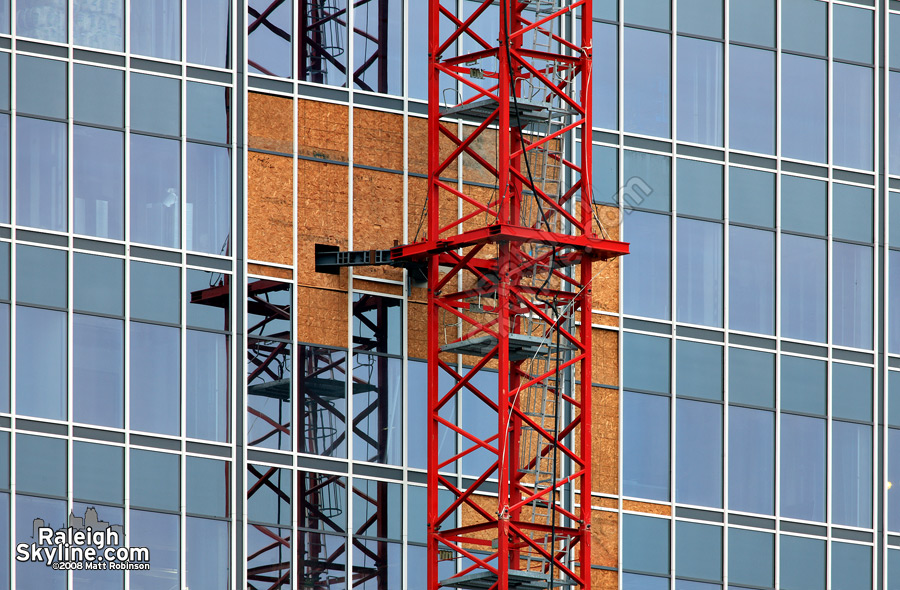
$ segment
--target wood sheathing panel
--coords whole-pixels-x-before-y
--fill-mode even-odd
[[[297,286],[297,330],[296,339],[301,342],[307,342],[328,346],[347,347],[348,317],[348,297],[346,292],[317,288]]]
[[[618,573],[614,571],[591,569],[591,578],[592,590],[618,590]]]
[[[618,490],[619,436],[619,403],[617,390],[602,388],[593,388],[592,397],[592,489],[596,492],[608,494],[617,494]]]
[[[343,270],[337,275],[315,272],[315,243],[334,246],[346,251],[348,247],[348,170],[346,166],[298,159],[298,210],[297,229],[298,251],[297,274],[300,285],[324,287],[347,290],[347,271]]]
[[[594,263],[592,274],[597,274],[592,283],[593,291],[593,308],[599,310],[610,312],[618,312],[620,303],[619,298],[620,269],[621,265],[620,257],[609,261],[599,261]],[[617,208],[606,206],[596,206],[598,215],[610,239],[618,240],[620,235],[619,212]]]
[[[308,157],[344,162],[348,161],[349,131],[348,114],[349,110],[347,106],[316,101],[298,100],[298,155]]]
[[[247,115],[248,133],[248,148],[280,152],[287,154],[293,153],[293,146],[292,139],[293,127],[291,99],[268,95],[254,92],[249,92],[248,97],[248,111]]]
[[[247,190],[248,257],[253,260],[289,265],[293,264],[292,247],[293,219],[292,192],[293,176],[291,158],[252,152],[248,152],[248,192]]]
[[[628,500],[623,500],[623,510],[639,512],[657,515],[671,515],[671,507],[667,505],[650,503]]]
[[[364,165],[395,170],[403,170],[403,119],[402,115],[357,108],[354,112],[354,164]]]
[[[593,565],[599,565],[609,567],[617,567],[618,561],[618,513],[594,510],[591,515],[592,519],[591,532],[592,544],[591,561]]]
[[[248,264],[248,273],[253,275],[291,280],[292,276],[292,270],[281,268],[258,264],[252,264]]]
[[[428,174],[428,121],[424,118],[419,118],[410,116],[408,126],[408,156],[409,170],[411,174]],[[442,134],[440,142],[442,160],[450,155],[456,147],[452,140]],[[441,178],[458,178],[458,157],[440,174]],[[452,129],[456,129],[456,125],[449,123],[444,123]]]
[[[410,302],[408,306],[408,355],[412,358],[427,359],[427,304],[415,302]]]
[[[387,249],[403,242],[403,176],[399,174],[356,168],[354,172],[353,219],[354,240],[353,250]],[[357,268],[358,274],[371,277],[402,280],[403,274],[401,269],[387,266]]]

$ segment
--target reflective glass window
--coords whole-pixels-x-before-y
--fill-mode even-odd
[[[131,0],[130,5],[131,28],[130,33],[130,51],[140,55],[172,60],[179,60],[181,55],[181,5],[180,0]]]
[[[79,499],[91,501],[92,500],[116,504],[124,504],[124,449],[118,446],[104,445],[75,441],[74,448],[73,478],[74,482],[73,496]]]
[[[775,314],[775,233],[731,225],[729,241],[729,324],[731,329],[768,334],[774,334]]]
[[[785,535],[781,535],[780,540],[780,549],[781,553],[780,566],[780,587],[786,590],[825,590],[825,540]]]
[[[187,82],[187,136],[192,139],[196,139],[220,143],[227,143],[230,139],[230,97],[231,91],[229,87],[193,82]]]
[[[618,116],[617,112],[618,100],[618,41],[617,26],[609,24],[593,22],[593,36],[594,58],[593,67],[591,71],[593,90],[592,98],[593,102],[592,121],[593,126],[610,129],[618,129]]]
[[[893,426],[900,426],[900,372],[893,371],[889,371],[887,379],[888,395],[888,407],[886,411],[888,423]]]
[[[670,19],[671,3],[664,0],[634,0],[627,3],[624,13],[624,19],[626,23],[640,25],[662,29],[668,29],[670,25]]]
[[[653,154],[626,150],[623,157],[624,179],[624,185],[620,200],[628,207],[666,211],[670,211],[671,196],[670,157]]]
[[[724,83],[723,47],[721,43],[687,37],[678,36],[677,73],[677,89],[678,97],[677,124],[679,140],[719,146],[723,145],[724,127],[723,103]]]
[[[865,242],[873,242],[873,190],[867,188],[834,183],[832,187],[833,220],[832,227],[834,238]]]
[[[681,0],[678,5],[677,20],[679,32],[709,37],[723,37],[723,0]]]
[[[131,322],[130,329],[131,344],[130,357],[131,361],[130,386],[130,424],[133,429],[172,435],[178,435],[180,422],[180,336],[178,328]],[[148,363],[146,359],[153,359],[153,363]]]
[[[745,584],[760,587],[774,587],[774,535],[767,533],[742,529],[730,528],[728,532],[729,552],[728,575],[730,584]]]
[[[423,440],[426,435],[427,417],[427,397],[425,388],[427,363],[410,359],[408,366],[408,404],[407,435],[409,441]],[[438,455],[441,462],[456,454],[456,433],[442,425],[438,427],[439,447]],[[410,467],[422,469],[427,469],[427,450],[423,445],[409,444],[407,451],[408,462]],[[441,409],[440,414],[451,423],[456,423],[456,405],[451,403],[444,405]],[[445,370],[440,370],[438,376],[441,395],[445,394],[451,387],[451,378]],[[441,471],[454,471],[454,465],[445,466]]]
[[[134,590],[154,590],[160,587],[178,587],[180,578],[180,519],[177,515],[131,509],[129,514],[130,520],[129,540],[132,547],[146,547],[150,550],[152,570],[137,570],[129,572],[130,587]]]
[[[3,302],[0,306],[0,412],[9,412],[10,408],[10,354],[11,350],[10,317],[10,305]]]
[[[872,369],[868,367],[838,363],[832,363],[832,416],[837,418],[872,422],[872,402],[873,382]]]
[[[872,63],[873,51],[874,11],[837,4],[833,4],[833,55],[835,59],[847,60],[864,63]]]
[[[874,119],[873,76],[872,68],[835,62],[833,72],[833,161],[835,165],[871,170],[873,165],[873,123]]]
[[[889,46],[889,66],[892,68],[900,68],[900,14],[892,13],[888,15],[889,30],[888,34]]]
[[[669,397],[636,393],[626,391],[624,395],[623,422],[623,491],[624,495],[662,501],[669,501]]]
[[[775,175],[767,172],[736,167],[729,167],[729,218],[733,222],[770,227],[775,227]]]
[[[675,575],[702,580],[722,580],[722,527],[707,525],[692,522],[678,521],[675,526],[676,561],[675,566]]]
[[[11,67],[11,53],[0,53],[0,110],[7,111],[11,110],[10,95]],[[2,20],[2,10],[5,5],[4,2],[0,0],[0,20]]]
[[[729,32],[731,39],[735,41],[771,47],[775,47],[775,22],[776,4],[775,0],[758,0],[750,3],[745,0],[729,0]]]
[[[179,267],[132,261],[131,266],[131,317],[151,321],[177,324],[180,320],[181,273]]]
[[[17,0],[16,5],[16,35],[35,38],[48,41],[64,43],[67,41],[67,5],[65,0]]]
[[[782,41],[784,49],[804,53],[820,55],[826,55],[827,47],[827,15],[828,5],[818,0],[782,0]]]
[[[270,3],[268,0],[248,0],[248,65],[251,72],[284,77],[291,77],[291,61],[292,3],[282,2],[269,12]],[[327,60],[320,57],[306,58],[311,62],[306,67],[301,60],[301,79],[322,83],[323,79],[314,77],[310,79],[302,75],[305,70],[310,68],[319,71],[328,68]],[[340,44],[345,47],[346,38],[336,39],[332,38],[332,42]],[[333,26],[329,23],[317,28],[331,30]],[[346,57],[341,57],[341,69],[345,70]],[[309,19],[316,18],[311,12]],[[334,28],[341,29],[337,24]],[[319,76],[325,76],[323,71]],[[332,84],[339,83],[331,80]]]
[[[186,12],[186,59],[190,62],[208,66],[225,68],[230,66],[231,60],[231,3],[226,0],[192,0],[187,3]]]
[[[427,100],[428,74],[428,32],[427,27],[407,27],[407,44],[408,50],[407,75],[408,93],[410,98],[423,100]],[[407,4],[408,22],[426,22],[428,18],[428,4],[411,2]],[[448,51],[448,55],[455,55],[455,43]],[[455,2],[449,8],[455,12]]]
[[[593,17],[596,19],[613,20],[617,19],[617,0],[594,0],[592,8],[593,12]]]
[[[888,485],[885,495],[885,501],[887,510],[888,524],[889,531],[900,531],[900,493],[896,493],[893,489],[896,485],[900,486],[900,429],[892,428],[888,428],[888,448],[886,466]]]
[[[722,438],[722,406],[718,404],[679,399],[676,408],[676,460],[675,502],[714,507],[722,507],[722,459],[723,455]],[[678,575],[690,575],[684,572],[677,571]],[[707,578],[711,576],[688,576]]]
[[[62,497],[66,496],[67,484],[67,459],[66,440],[62,439],[23,434],[16,434],[16,487],[18,492],[32,493]]]
[[[729,143],[732,148],[768,154],[775,154],[775,52],[735,45],[730,46],[730,128]],[[752,6],[756,3],[739,2],[740,5]]]
[[[892,549],[888,549],[887,554],[887,565],[888,577],[887,586],[888,590],[897,590],[900,586],[900,550]]]
[[[679,214],[718,219],[723,218],[723,167],[716,164],[680,158],[677,161],[677,209]]]
[[[624,97],[624,127],[627,132],[664,137],[670,137],[670,42],[668,34],[630,28],[625,28]]]
[[[229,484],[230,462],[189,456],[186,459],[186,509],[187,513],[218,517],[228,517],[230,509],[229,499],[230,491]],[[287,483],[285,489],[290,496],[290,476],[286,475]],[[255,505],[248,499],[248,511],[250,505]]]
[[[135,449],[130,450],[130,501],[132,506],[164,510],[177,511],[180,505],[180,460],[179,455]]]
[[[402,385],[400,360],[382,356],[358,354],[354,358],[354,377],[358,382],[368,385],[354,394],[354,459],[358,460],[399,465],[402,460]]]
[[[868,546],[833,541],[831,545],[831,590],[854,590],[858,588],[872,588],[872,548]]]
[[[617,205],[619,200],[618,190],[619,186],[618,179],[618,149],[611,147],[601,146],[594,144],[592,148],[592,163],[593,167],[592,188],[594,202],[606,204]]]
[[[668,577],[664,577],[645,575],[625,572],[622,576],[622,590],[668,590],[670,586]]]
[[[16,117],[17,129],[16,189],[17,193],[17,223],[38,228],[65,232],[67,226],[66,186],[67,182],[67,131],[65,123],[21,117]]]
[[[402,317],[401,300],[393,298],[372,295],[354,294],[353,340],[358,350],[370,350],[376,352],[399,355],[402,349],[401,328]]]
[[[120,259],[75,252],[74,257],[74,283],[73,290],[74,308],[79,311],[83,311],[120,316],[124,315],[124,262]]]
[[[186,270],[186,287],[185,296],[188,303],[186,309],[187,325],[191,327],[202,328],[213,330],[229,330],[230,320],[231,290],[232,276],[220,273],[190,269]]]
[[[781,177],[782,185],[782,226],[783,230],[826,236],[827,228],[827,183],[817,180],[786,175]]]
[[[212,254],[228,255],[231,251],[230,246],[231,212],[231,163],[230,152],[228,148],[192,143],[188,143],[186,162],[186,205],[185,203],[186,249]]]
[[[625,388],[668,393],[670,390],[670,340],[663,338],[633,333],[624,333],[624,366],[623,379]]]
[[[73,224],[76,233],[105,238],[124,239],[124,133],[86,126],[74,125],[73,184],[74,199]]]
[[[334,532],[345,532],[347,528],[347,478],[310,471],[298,471],[297,476],[298,522],[298,527],[317,531]],[[413,539],[420,534],[415,531],[414,521],[419,517],[423,518],[421,534],[425,534],[424,513],[413,517],[414,507],[420,507],[425,511],[425,488],[409,487],[410,521],[410,534]],[[442,497],[439,502],[442,511],[449,505]],[[281,522],[277,519],[272,522]]]
[[[65,501],[17,495],[15,499],[17,516],[15,536],[16,540],[29,541],[33,534],[33,524],[35,519],[39,518],[43,520],[45,524],[55,530],[66,526],[67,522]],[[16,562],[17,590],[64,590],[67,586],[67,573],[61,570],[55,570],[40,561],[36,562],[28,561],[24,562]],[[49,548],[54,546],[47,544],[43,547]]]
[[[888,341],[889,352],[896,354],[900,353],[900,251],[892,250],[888,252],[889,262],[888,292],[889,296]]]
[[[499,379],[497,373],[484,371],[479,371],[472,376],[469,381],[470,386],[462,389],[460,416],[462,425],[466,431],[483,440],[490,437],[496,432],[497,418],[496,411],[491,404],[496,404],[499,386]],[[461,468],[466,474],[479,475],[488,469],[496,460],[496,454],[481,448],[479,448],[461,459]],[[462,449],[468,449],[474,446],[470,440],[462,439]],[[476,390],[490,401],[489,403],[475,393],[472,389]],[[464,369],[466,375],[472,369]]]
[[[73,64],[74,87],[73,91],[74,117],[76,121],[118,127],[124,127],[124,75],[123,71],[80,64]]]
[[[176,79],[137,73],[131,73],[131,126],[133,130],[176,136],[180,134],[181,82]]]
[[[774,414],[768,411],[737,407],[729,407],[729,448],[728,503],[729,509],[770,515],[774,513],[775,467],[774,452]]]
[[[870,349],[872,345],[873,329],[873,269],[872,248],[853,244],[834,242],[833,246],[832,309],[832,334],[834,343],[838,345]]]
[[[122,51],[124,47],[124,0],[75,0],[73,10],[74,44],[95,48],[116,51]]]
[[[403,8],[401,0],[383,0],[379,2],[354,3],[355,32],[354,45],[354,83],[356,88],[366,91],[398,95],[402,93],[403,63],[401,47],[403,43]],[[370,39],[380,39],[379,43],[372,43]]]
[[[872,427],[860,424],[839,421],[835,420],[832,424],[832,498],[831,502],[832,520],[835,524],[870,528],[872,524]]]
[[[166,247],[178,247],[180,243],[180,143],[176,140],[131,134],[131,239],[137,242]]]
[[[826,412],[826,362],[817,360],[793,356],[781,355],[781,406],[783,410],[815,414],[824,416]]]
[[[782,517],[819,521],[825,521],[825,482],[826,436],[824,419],[788,414],[782,414],[781,419],[780,509]]]
[[[682,218],[677,220],[677,283],[676,287],[677,319],[680,322],[718,326],[722,326],[723,292],[723,229],[721,224]]]
[[[29,303],[46,306],[65,308],[67,304],[67,251],[25,245],[21,244],[16,246],[17,272],[16,300],[21,303]]]
[[[676,346],[676,391],[678,396],[721,400],[723,395],[723,347],[704,343],[682,340],[678,340]]]
[[[10,293],[10,271],[11,267],[10,252],[10,242],[0,241],[0,300],[8,300],[11,298]]]
[[[759,351],[731,347],[729,351],[729,402],[771,408],[775,407],[775,355]]]
[[[900,106],[893,101],[887,106],[888,113],[889,141],[888,149],[889,169],[892,174],[900,174]],[[900,96],[900,72],[890,71],[888,74],[888,83],[890,96],[895,97]]]
[[[669,520],[629,514],[622,514],[622,567],[627,570],[668,575],[669,571]]]
[[[10,116],[7,114],[0,114],[0,223],[9,223],[11,214],[10,181],[11,177],[10,142]]]
[[[18,306],[16,310],[16,385],[17,399],[16,412],[23,415],[50,419],[65,420],[67,416],[66,396],[67,392],[67,320],[65,312]]]
[[[119,428],[123,427],[124,405],[124,321],[75,313],[73,317],[73,417],[76,422]]]
[[[228,442],[229,409],[230,405],[229,375],[230,344],[227,335],[188,329],[186,337],[186,436],[224,442]]]
[[[194,590],[216,590],[228,587],[231,578],[230,559],[229,522],[202,518],[188,517],[186,521],[186,538],[185,567],[187,586]]]
[[[782,303],[781,316],[781,329],[784,337],[824,342],[826,336],[827,258],[827,242],[823,240],[785,234],[782,237],[781,252],[781,298]]]
[[[820,59],[784,54],[782,58],[782,153],[784,157],[823,162],[826,158],[826,147],[827,62]],[[798,30],[807,30],[808,25],[803,25]],[[817,4],[817,0],[802,0]]]
[[[9,35],[11,26],[10,19],[10,0],[0,0],[0,33]]]
[[[248,399],[248,419],[247,430],[248,444],[277,449],[291,449],[290,427],[292,372],[291,347],[287,342],[254,337],[248,338],[247,363]],[[343,426],[345,422],[346,395],[343,386],[334,382],[333,378],[329,380],[324,402],[336,410],[323,416],[329,427],[336,422]],[[309,439],[315,442],[308,447],[304,445],[297,450],[324,453],[326,448],[330,453],[342,451],[345,434],[343,428],[329,436],[317,437],[318,426],[314,423],[309,426],[314,430]],[[345,370],[345,365],[341,362],[336,366],[337,371]],[[301,390],[300,394],[306,397],[306,390]],[[335,372],[330,370],[329,377]]]
[[[66,90],[67,76],[67,62],[40,58],[24,55],[17,55],[17,112],[62,119],[66,118],[67,110]]]
[[[671,318],[670,289],[671,257],[670,220],[668,216],[638,211],[632,211],[624,216],[624,236],[631,243],[630,253],[623,265],[624,301],[624,313],[663,319]]]
[[[402,498],[402,489],[399,484],[359,478],[354,480],[351,495],[354,509],[353,514],[353,529],[359,535],[392,539],[398,540],[401,536],[402,516],[403,509]]]

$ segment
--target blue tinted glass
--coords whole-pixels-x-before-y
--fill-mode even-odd
[[[817,180],[786,175],[781,177],[782,183],[782,229],[790,231],[826,236],[827,226],[827,183]]]
[[[593,169],[592,184],[593,198],[594,202],[618,205],[618,149],[611,147],[599,146],[595,144],[592,147],[592,161]]]
[[[860,588],[872,588],[872,548],[867,546],[836,542],[832,542],[831,549],[831,590],[854,590]]]
[[[81,522],[86,524],[97,520],[99,525],[93,525],[92,529],[103,527],[106,522],[118,534],[118,538],[110,539],[109,547],[120,547],[125,546],[124,526],[125,520],[124,509],[107,506],[95,506],[93,501],[89,503],[79,502],[73,502],[72,509],[69,515],[74,515],[74,519],[82,519]],[[120,570],[112,570],[100,571],[84,569],[73,572],[73,590],[121,590],[124,586],[124,572]],[[78,526],[80,520],[72,520],[71,524]]]
[[[123,427],[124,397],[124,321],[80,314],[75,314],[73,320],[73,412],[75,421],[109,427]]]
[[[354,30],[359,41],[354,47],[355,86],[360,89],[373,92],[395,94],[402,94],[403,61],[400,51],[386,51],[380,47],[375,47],[363,40],[379,38],[384,47],[401,47],[403,42],[403,17],[401,0],[383,0],[377,4],[373,3],[354,3],[355,25]],[[470,7],[472,3],[464,3]]]
[[[74,117],[76,121],[119,127],[124,127],[124,75],[122,71],[79,64],[74,64],[74,87],[73,91]]]
[[[160,587],[178,587],[180,576],[180,533],[179,516],[131,509],[130,514],[130,546],[148,547],[151,557],[152,569],[144,571],[129,571],[130,587],[136,590],[153,590]]]
[[[408,93],[410,98],[427,100],[428,72],[428,32],[427,27],[407,27],[407,34],[408,54],[407,71]],[[410,2],[407,7],[408,15],[408,22],[426,22],[428,18],[428,4]],[[451,56],[455,54],[455,44],[446,53]],[[450,11],[455,11],[455,3],[450,7]],[[596,60],[600,56],[594,56]]]
[[[898,590],[900,587],[900,550],[890,549],[887,551],[888,571],[888,581],[887,586],[888,590]]]
[[[16,4],[16,34],[20,36],[37,38],[43,40],[63,43],[67,42],[67,27],[66,4],[65,0],[18,0]]]
[[[17,134],[16,188],[17,192],[17,223],[43,229],[65,231],[67,227],[66,185],[67,169],[67,157],[66,124],[20,116],[16,118]]]
[[[827,284],[826,280],[827,262],[827,242],[823,240],[783,234],[782,239],[781,295],[782,299],[781,324],[783,337],[824,342],[826,335],[826,308]]]
[[[185,295],[188,302],[186,312],[188,326],[216,330],[228,330],[230,322],[231,290],[231,277],[224,274],[198,270],[188,269],[186,275],[186,286]]]
[[[723,144],[724,127],[723,108],[724,79],[723,70],[723,48],[721,43],[678,36],[677,81],[677,97],[678,103],[677,118],[678,140],[719,146]]]
[[[73,290],[74,308],[78,310],[120,316],[124,315],[124,265],[121,259],[91,255],[82,253],[74,253],[74,285]]]
[[[39,519],[55,530],[67,525],[65,501],[17,495],[15,501],[17,516],[15,536],[17,542],[30,542],[33,534],[34,520]],[[66,588],[66,573],[62,570],[55,570],[40,561],[36,562],[28,561],[24,562],[16,562],[17,590],[62,590]],[[44,548],[49,548],[53,545],[45,544]]]
[[[181,82],[176,79],[137,73],[131,73],[131,129],[174,136],[178,136],[180,132],[181,112]]]
[[[626,207],[630,207],[666,211],[670,211],[671,180],[670,175],[670,159],[665,156],[625,150],[623,160],[624,185],[620,199]]]
[[[188,513],[220,517],[227,517],[229,513],[228,496],[230,492],[228,486],[231,467],[229,462],[197,457],[186,457],[186,509]],[[271,478],[266,485],[261,486],[260,496],[248,498],[248,509],[252,514],[259,498],[267,495],[273,499],[284,498],[281,494],[272,489],[270,485],[276,487],[289,498],[291,487],[290,478],[283,474],[284,470],[276,470],[276,475]],[[266,517],[265,521],[272,521]]]
[[[669,28],[671,3],[664,0],[632,0],[627,3],[624,13],[624,19],[626,23],[658,28],[663,29]]]
[[[817,539],[782,535],[780,539],[781,556],[780,587],[786,590],[825,590],[825,541]]]
[[[661,396],[635,393],[625,391],[624,395],[623,422],[623,491],[625,495],[661,501],[669,501],[669,398]]]
[[[357,378],[370,386],[354,395],[354,458],[359,460],[398,465],[402,462],[401,450],[402,410],[402,398],[401,363],[399,359],[391,359],[382,356],[356,355],[354,359]],[[464,457],[462,466],[469,473],[479,473],[484,470],[470,463]],[[489,377],[486,381],[492,384],[496,393],[496,374],[484,373]],[[475,403],[477,408],[482,411],[485,418],[489,419],[489,412],[484,412],[487,408],[480,401]],[[470,414],[465,407],[462,411],[464,424]],[[490,459],[485,452],[484,458]]]
[[[729,351],[729,399],[730,403],[736,403],[774,408],[775,402],[775,355],[769,353],[732,347]]]
[[[707,525],[691,522],[677,521],[676,526],[676,554],[675,575],[696,579],[717,580],[722,580],[722,527]]]
[[[626,28],[625,33],[624,94],[624,127],[627,132],[664,137],[670,137],[670,57],[669,34]]]
[[[186,343],[186,435],[189,437],[228,442],[229,372],[229,342],[226,335],[188,329]]]
[[[669,581],[668,577],[662,577],[645,575],[630,573],[623,573],[622,578],[622,590],[669,590]]]
[[[900,105],[891,102],[888,106],[889,145],[888,147],[889,167],[891,174],[900,174]],[[900,72],[890,71],[888,80],[890,96],[896,96],[900,95]]]
[[[230,154],[227,148],[192,143],[188,143],[186,165],[186,209],[185,216],[187,249],[213,254],[230,254],[231,202],[231,163]]]
[[[887,380],[888,390],[888,406],[887,413],[888,423],[893,426],[900,426],[900,372],[893,371],[889,371]]]
[[[681,214],[718,219],[723,218],[723,167],[716,164],[680,158],[676,161],[677,173],[677,211]]]
[[[7,300],[11,299],[10,292],[10,284],[11,280],[10,273],[11,266],[10,251],[10,242],[0,241],[0,299]]]
[[[226,87],[187,81],[187,134],[189,138],[221,143],[227,143],[230,138],[230,89]]]
[[[10,223],[10,177],[10,116],[7,114],[0,114],[0,223]]]
[[[888,320],[888,328],[889,352],[896,354],[900,352],[900,251],[893,250],[888,252],[889,258],[889,266],[890,270],[889,274],[888,285],[890,312]]]
[[[723,37],[723,0],[680,0],[678,4],[677,20],[679,32],[699,35],[709,37]]]
[[[680,503],[716,507],[722,507],[722,405],[679,399],[676,408],[676,467],[675,500]],[[697,576],[678,571],[677,574],[692,577],[710,578],[710,576]]]
[[[16,311],[16,401],[16,412],[23,415],[60,420],[66,420],[67,366],[66,356],[67,342],[66,312],[62,312],[19,306]]]
[[[0,411],[5,412],[9,412],[10,406],[10,354],[11,349],[10,334],[10,304],[0,304]]]
[[[678,396],[721,400],[723,395],[723,348],[720,346],[682,340],[678,340],[676,347],[676,392]]]
[[[668,339],[632,333],[624,334],[624,387],[631,389],[636,389],[668,393],[670,389],[670,343]]]
[[[131,322],[130,328],[131,336],[130,413],[131,427],[135,429],[163,434],[178,435],[180,419],[180,338],[179,329],[136,322]],[[152,365],[144,361],[149,357],[155,360]]]
[[[782,41],[784,49],[804,53],[825,55],[827,50],[827,4],[818,0],[782,0]]]
[[[683,218],[679,218],[677,230],[677,321],[682,322],[722,327],[723,292],[723,229],[721,224]]]
[[[73,497],[85,500],[93,500],[116,504],[124,504],[124,449],[118,446],[102,445],[76,441],[74,445],[73,482],[74,482]]]
[[[832,429],[832,520],[835,524],[870,528],[872,524],[872,427],[861,424],[833,421]]]
[[[122,51],[124,47],[124,0],[107,0],[103,2],[98,2],[94,0],[76,0],[73,7],[74,44],[95,48],[116,51]]]
[[[781,515],[788,518],[821,521],[825,521],[825,420],[811,417],[783,414],[781,418],[781,428],[780,501]]]
[[[618,98],[618,42],[617,27],[609,24],[593,22],[593,36],[594,58],[592,70],[593,126],[610,129],[618,129],[618,116],[617,112]]]
[[[774,454],[774,416],[772,412],[731,406],[729,410],[729,452],[728,499],[729,509],[764,514],[774,514],[775,467]]]
[[[164,510],[177,511],[180,505],[179,483],[180,479],[180,460],[178,455],[148,451],[136,449],[131,449],[130,478],[130,501],[133,506],[137,506]]]
[[[33,57],[20,54],[17,58],[17,109],[20,113],[24,113],[64,119],[67,113],[66,89],[67,73],[67,66],[66,62]]]
[[[180,320],[181,274],[178,267],[131,261],[131,317],[152,321],[178,324]]]
[[[889,22],[889,66],[892,68],[900,68],[900,14],[893,13],[888,16]]]
[[[833,101],[833,160],[835,165],[871,170],[873,165],[873,122],[874,112],[873,89],[873,68],[845,64],[834,62]]]
[[[594,0],[592,6],[593,18],[598,19],[613,20],[617,19],[617,0]]]
[[[16,299],[20,302],[61,308],[65,308],[67,304],[67,255],[65,251],[24,245],[18,245],[16,249],[17,271]]]
[[[834,3],[833,8],[833,58],[872,64],[873,48],[873,19],[874,11],[851,7]]]
[[[895,532],[900,531],[900,493],[895,493],[900,491],[900,429],[889,428],[888,433],[887,476],[889,484],[888,490],[885,495],[886,499],[888,519],[888,529]],[[895,486],[899,487],[897,491],[893,490]]]
[[[832,193],[833,213],[833,236],[837,239],[843,239],[866,242],[873,242],[873,190],[867,188],[834,183]]]
[[[269,0],[248,0],[248,10],[250,17],[248,24],[248,65],[251,72],[284,77],[291,77],[291,42],[292,18],[291,3],[280,3],[271,10]],[[325,71],[331,74],[329,65],[320,57],[309,59],[309,64],[301,63],[301,70],[306,70],[308,66],[312,71],[308,76],[312,82],[340,84],[333,76],[325,79]],[[328,33],[343,32],[341,28],[336,26],[334,31],[329,26]],[[340,43],[346,40],[338,35],[333,42]],[[344,70],[345,57],[340,57],[341,69]],[[267,13],[265,19],[261,16],[263,12]]]
[[[781,401],[783,410],[825,415],[826,411],[826,365],[824,361],[786,355],[781,357]]]
[[[872,345],[873,329],[873,269],[872,248],[838,242],[833,243],[833,288],[832,319],[833,323],[832,334],[834,343],[838,345],[870,349]]]
[[[736,226],[731,226],[729,242],[729,324],[731,329],[768,334],[774,334],[775,284],[775,233]]]
[[[188,517],[186,521],[186,549],[185,566],[187,586],[195,590],[217,590],[228,587],[230,578],[230,562],[229,523],[225,521]]]
[[[74,201],[73,224],[76,233],[105,238],[124,239],[124,134],[120,132],[90,127],[74,125],[73,182]]]
[[[775,0],[757,0],[753,1],[741,0],[729,0],[729,33],[732,40],[747,43],[772,47],[775,47],[775,22],[776,4]]]
[[[167,247],[180,247],[180,142],[174,140],[131,134],[131,239],[137,242]]]
[[[131,0],[130,4],[131,14],[131,38],[130,42],[131,52],[141,55],[172,60],[179,60],[181,55],[181,11],[180,0]]]
[[[231,23],[231,3],[226,0],[195,0],[187,2],[186,29],[186,57],[187,61],[198,64],[222,68],[229,67],[231,55],[230,39]]]
[[[11,109],[10,98],[11,64],[10,65],[11,55],[8,53],[2,53],[0,56],[0,110],[7,111]],[[5,6],[4,2],[0,2],[0,20],[2,20],[2,10]]]
[[[774,535],[767,533],[731,528],[728,531],[729,554],[728,573],[730,583],[751,585],[759,587],[774,587]]]
[[[0,33],[9,35],[11,26],[10,20],[10,0],[0,0]]]
[[[873,382],[872,369],[868,367],[838,363],[832,363],[832,417],[854,420],[865,421],[872,421],[872,404]]]
[[[665,519],[647,517],[630,514],[622,514],[622,565],[624,569],[665,575],[669,574],[669,520]]]
[[[890,241],[889,245],[892,247],[900,247],[900,192],[889,192],[889,216],[887,221],[888,225],[888,231],[890,235]]]
[[[65,497],[67,488],[66,468],[67,460],[66,440],[62,439],[22,434],[16,434],[16,481],[17,491],[24,492]]]
[[[775,52],[768,51],[735,45],[731,45],[730,58],[730,134],[729,143],[732,148],[768,154],[775,154]],[[750,2],[741,2],[742,5],[751,6]]]
[[[630,253],[623,266],[624,300],[624,313],[663,319],[669,319],[671,315],[670,308],[670,246],[670,216],[635,211],[625,214],[624,227],[624,238],[631,243]]]
[[[818,59],[784,54],[782,60],[782,153],[784,157],[823,162],[826,158],[826,118],[827,88],[826,79],[827,61]]]

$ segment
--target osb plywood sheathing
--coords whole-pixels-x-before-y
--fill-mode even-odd
[[[354,163],[358,165],[364,165],[403,171],[403,115],[357,108],[354,111],[354,122],[353,126],[354,140]]]
[[[353,250],[387,249],[403,242],[403,176],[399,174],[356,168],[354,172],[353,219]],[[398,280],[404,279],[402,269],[387,266],[355,268],[355,274],[370,277]]]
[[[348,161],[349,139],[348,106],[316,101],[298,100],[298,155],[312,158],[342,162]]]
[[[298,286],[296,304],[297,330],[296,339],[301,342],[315,343],[326,346],[347,347],[347,333],[348,311],[347,294],[344,292]]]
[[[623,510],[646,513],[647,514],[671,516],[671,507],[668,505],[657,504],[630,500],[623,500]]]
[[[248,127],[248,148],[257,149],[293,154],[292,133],[293,125],[291,99],[274,96],[253,92],[248,92],[248,101],[247,123]]]
[[[610,567],[617,567],[618,559],[618,513],[594,510],[591,514],[592,519],[591,532],[592,547],[591,556],[592,564]]]
[[[592,489],[596,492],[615,495],[618,491],[619,437],[619,399],[617,390],[604,388],[593,388],[592,403]]]
[[[248,152],[248,189],[247,193],[248,257],[252,260],[279,264],[292,265],[293,234],[293,178],[291,158],[252,152]]]
[[[282,268],[259,264],[252,264],[248,264],[248,274],[253,275],[273,278],[277,278],[290,280],[292,277],[292,271],[289,269]]]
[[[297,275],[299,285],[316,286],[347,290],[347,271],[343,270],[337,275],[315,272],[315,243],[335,246],[342,250],[347,250],[349,242],[347,236],[348,210],[347,167],[342,165],[298,160],[298,209],[297,230],[298,250]]]
[[[408,120],[408,155],[409,173],[414,174],[420,174],[424,175],[428,173],[428,124],[427,119],[410,116]],[[456,147],[454,143],[443,134],[440,139],[440,146],[441,160],[452,154]],[[441,174],[441,178],[454,179],[458,178],[458,158],[455,158]]]

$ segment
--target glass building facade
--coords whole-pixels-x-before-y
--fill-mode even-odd
[[[420,235],[426,181],[427,2],[419,0],[0,0],[0,588],[219,589],[229,588],[418,589],[425,586],[425,291],[397,269],[357,268],[334,275],[313,272],[316,247],[362,250],[412,242]],[[594,287],[607,293],[595,311],[595,339],[603,344],[595,401],[610,418],[595,421],[598,482],[590,499],[595,512],[594,587],[633,590],[900,588],[900,451],[900,2],[893,0],[593,0],[594,200],[633,251]],[[14,545],[32,541],[34,518],[56,527],[91,518],[122,527],[129,545],[150,548],[149,571],[62,571],[14,560]],[[477,434],[495,427],[462,400],[444,416]],[[490,459],[472,452],[447,469],[461,488]],[[478,185],[485,179],[462,158],[451,180]],[[480,4],[472,0],[444,0],[442,4],[464,20]],[[481,17],[486,36],[500,20],[495,4]],[[439,444],[450,453],[464,446],[449,436]],[[466,566],[442,561],[443,574]]]

